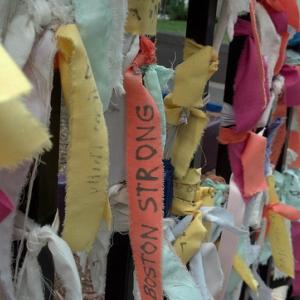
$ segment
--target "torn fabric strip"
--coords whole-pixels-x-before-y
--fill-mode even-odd
[[[67,170],[66,214],[63,233],[63,237],[69,244],[73,251],[77,251],[90,250],[96,237],[108,198],[107,193],[108,165],[108,139],[106,126],[103,113],[102,105],[86,52],[78,30],[75,24],[71,24],[59,27],[57,34],[59,53],[59,65],[64,97],[69,115],[70,141],[68,153]]]

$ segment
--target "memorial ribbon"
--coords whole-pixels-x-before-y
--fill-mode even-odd
[[[105,208],[108,200],[107,191],[108,165],[108,142],[107,131],[103,113],[102,105],[86,51],[77,28],[75,24],[63,25],[58,29],[57,34],[59,53],[59,66],[64,97],[69,116],[70,139],[69,144],[67,164],[67,179],[66,210],[63,237],[69,244],[73,251],[90,251],[94,241],[102,219],[105,213]]]
[[[268,176],[269,196],[269,203],[267,206],[265,214],[269,223],[269,226],[267,235],[270,242],[271,246],[272,253],[276,267],[282,272],[290,277],[294,277],[294,259],[292,246],[289,237],[288,229],[286,224],[284,218],[287,217],[294,220],[300,218],[299,211],[298,211],[288,206],[281,204],[278,198],[275,188],[275,183],[274,179],[271,175],[269,178]]]
[[[126,93],[127,141],[127,171],[130,225],[130,238],[135,265],[138,284],[142,300],[151,299],[162,299],[163,295],[162,288],[162,276],[161,272],[162,264],[163,234],[163,173],[160,114],[154,99],[143,85],[141,72],[139,68],[144,65],[153,63],[155,60],[154,53],[154,45],[146,38],[142,37],[140,43],[140,52],[131,66],[125,73],[124,81],[124,85]]]

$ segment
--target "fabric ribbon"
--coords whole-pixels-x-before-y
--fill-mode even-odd
[[[173,227],[173,219],[164,219],[164,226],[165,234],[166,238],[163,243],[163,263],[162,267],[163,285],[164,292],[168,299],[177,300],[182,300],[186,299],[186,295],[189,294],[189,299],[194,300],[205,300],[199,288],[188,270],[175,253],[173,247],[172,249],[171,243],[174,239],[171,227]],[[134,300],[141,300],[141,294],[136,283],[136,277],[134,283]]]
[[[31,111],[33,116],[39,120],[44,126],[48,126],[51,107],[50,103],[53,77],[53,66],[54,56],[56,52],[56,45],[53,31],[47,30],[42,34],[33,47],[32,52],[25,67],[25,71],[32,84],[33,88],[31,93],[24,102],[26,109]],[[0,298],[9,299],[15,299],[13,290],[14,291],[11,279],[11,240],[15,213],[13,211],[0,225],[0,234],[1,238],[0,249],[0,255],[3,259],[0,260]],[[13,170],[0,170],[0,189],[14,202],[17,207],[21,192],[27,182],[32,160],[21,163],[19,167]],[[15,85],[13,90],[16,91],[23,85]],[[12,82],[19,80],[18,77],[13,77]],[[5,85],[1,89],[2,92],[9,85]],[[15,125],[17,121],[13,117]],[[14,117],[16,116],[16,111],[14,111]],[[26,144],[29,142],[27,138]],[[20,145],[21,149],[24,145]]]
[[[109,109],[105,113],[105,118],[107,126],[109,139],[109,157],[110,161],[109,176],[109,186],[111,187],[122,182],[126,181],[126,154],[124,150],[126,142],[125,133],[125,112],[126,106],[125,95],[120,95],[115,92],[114,91],[110,102]],[[123,41],[123,53],[124,57],[123,64],[123,71],[125,72],[132,63],[134,59],[137,55],[139,51],[139,37],[137,36],[134,37],[130,35],[126,34]]]
[[[294,222],[293,221],[291,230],[292,234],[292,237],[293,247],[295,258],[295,278],[293,282],[293,295],[296,296],[300,295],[300,222]]]
[[[158,12],[159,8],[160,0],[145,1],[133,0],[128,0],[128,15],[126,27],[126,31],[134,35],[156,35],[157,17]]]
[[[3,39],[5,35],[7,28],[8,25],[15,11],[16,7],[16,0],[5,0],[0,3],[1,18],[0,19],[0,43],[3,43]]]
[[[198,294],[198,299],[206,300],[211,299],[211,295],[215,295],[219,288],[223,277],[220,265],[217,263],[219,261],[215,245],[212,243],[204,243],[201,247],[189,262],[190,274],[186,269],[178,257],[169,243],[168,244],[168,255],[165,255],[163,261],[163,265],[166,266],[166,271],[169,271],[169,266],[173,265],[174,272],[164,272],[163,275],[164,290],[169,299],[175,299],[183,297],[186,297],[185,293],[185,289],[189,284],[193,290],[193,297]],[[167,240],[172,244],[175,240],[177,235],[182,233],[188,224],[184,219],[191,219],[187,216],[175,225],[173,220],[166,219],[165,226],[168,225],[165,229],[165,235]],[[180,286],[170,273],[171,274],[175,274],[175,272],[180,270],[186,278],[180,282]],[[180,291],[176,288],[183,285]],[[176,257],[176,259],[171,259],[170,256]],[[219,285],[216,285],[216,281],[220,283]],[[190,283],[186,282],[189,278]],[[184,271],[188,273],[186,275]]]
[[[28,160],[35,156],[51,148],[50,135],[49,137],[48,131],[38,120],[34,118],[24,105],[24,104],[18,97],[28,94],[31,88],[30,84],[26,78],[11,59],[2,46],[0,46],[1,68],[0,80],[3,86],[0,93],[0,119],[2,125],[0,129],[0,139],[7,141],[1,146],[0,167],[9,168],[15,167],[24,160]]]
[[[242,15],[249,12],[249,0],[243,0],[239,1],[231,0],[222,1],[222,3],[219,20],[216,26],[216,32],[215,32],[213,45],[215,49],[218,53],[223,42],[226,31],[230,42],[231,42],[234,36],[234,27],[239,15]]]
[[[162,224],[163,212],[163,175],[160,115],[156,103],[142,83],[142,76],[138,69],[141,65],[151,64],[156,59],[153,55],[152,46],[148,48],[150,41],[141,36],[140,47],[140,52],[131,66],[125,73],[124,82],[126,92],[127,142],[127,173],[130,219],[130,237],[139,288],[142,300],[147,299],[160,299],[163,297],[162,290],[161,259],[162,261],[162,240],[163,228]]]
[[[186,174],[189,168],[190,162],[199,144],[205,127],[207,122],[207,118],[205,114],[201,109],[203,106],[203,93],[207,82],[216,71],[218,67],[218,61],[216,52],[209,46],[203,46],[196,43],[191,40],[187,39],[185,43],[184,54],[184,62],[176,67],[173,92],[168,95],[165,99],[165,107],[167,119],[167,123],[177,127],[176,137],[173,146],[173,151],[171,156],[171,160],[175,170],[175,176],[182,179]],[[182,117],[186,120],[182,122]]]
[[[64,97],[69,114],[70,141],[69,146],[67,164],[67,181],[66,210],[63,237],[69,244],[74,251],[79,251],[90,250],[96,237],[100,222],[104,215],[108,199],[107,194],[108,162],[108,142],[107,131],[101,102],[88,58],[77,27],[73,23],[59,28],[56,34],[58,40],[59,54],[59,66]],[[76,232],[73,228],[77,228]]]
[[[288,276],[294,278],[294,259],[292,247],[287,227],[284,218],[287,217],[293,220],[299,219],[300,216],[298,211],[286,205],[280,203],[275,188],[275,181],[273,177],[269,175],[268,179],[269,195],[269,202],[266,208],[265,214],[269,223],[269,227],[267,235],[271,245],[272,253],[276,267],[282,272]]]
[[[16,63],[22,68],[25,66],[33,46],[36,38],[45,30],[49,29],[50,27],[55,28],[62,23],[68,23],[72,21],[72,6],[69,0],[29,0],[31,1],[12,3],[15,1],[11,1],[13,6],[15,3],[14,14],[7,26],[7,30],[3,42],[4,46],[13,57]],[[22,31],[18,30],[23,27]]]
[[[201,185],[202,186],[210,187],[214,189],[215,194],[214,199],[215,205],[216,207],[220,207],[225,201],[225,194],[227,194],[229,189],[229,186],[226,184],[221,182],[217,182],[209,178],[205,178],[207,179],[202,180]]]
[[[271,159],[271,163],[276,166],[280,157],[281,153],[286,137],[287,132],[285,122],[282,122],[281,126],[278,128],[277,133],[273,140],[272,144]],[[281,97],[274,112],[273,111],[272,119],[280,118],[285,119],[287,115],[287,108],[286,104],[282,101],[282,97]]]
[[[245,262],[239,255],[235,255],[233,261],[233,266],[234,268],[239,274],[243,280],[248,286],[251,290],[256,291],[257,291],[258,287],[258,283],[255,278],[251,271],[251,270]]]
[[[8,197],[7,196],[4,192],[0,190],[0,224],[14,209],[15,211],[15,205],[13,201]]]
[[[242,133],[236,133],[235,128],[226,128],[222,127],[220,131],[219,141],[223,144],[228,144],[230,162],[235,181],[239,187],[244,197],[248,198],[266,189],[267,188],[264,171],[264,165],[266,149],[266,138],[252,132]]]
[[[163,283],[164,291],[168,299],[177,300],[185,300],[188,294],[189,300],[204,300],[200,292],[198,287],[193,279],[191,275],[174,252],[174,251],[169,243],[165,241],[163,247],[163,270],[162,268],[163,276]]]
[[[165,144],[166,138],[166,117],[164,107],[163,92],[167,90],[167,85],[169,81],[172,77],[174,73],[173,69],[169,69],[159,65],[153,65],[147,66],[144,73],[143,80],[145,86],[148,90],[156,102],[158,109],[159,109],[161,122],[162,141],[163,149]]]
[[[88,256],[88,267],[90,271],[91,277],[92,282],[95,293],[103,298],[105,295],[106,280],[107,262],[107,257],[110,247],[111,243],[111,239],[112,229],[108,225],[110,222],[110,218],[102,221],[100,225],[100,229],[98,232],[92,249]],[[109,206],[107,208],[109,211]]]
[[[271,212],[278,214],[286,219],[290,220],[291,221],[298,221],[300,218],[300,210],[297,209],[290,205],[285,204],[281,203],[270,203],[265,206],[265,213],[267,216]]]
[[[293,110],[291,124],[290,132],[289,133],[288,152],[295,154],[289,161],[287,156],[286,164],[286,168],[292,169],[296,170],[296,173],[300,168],[300,132],[299,128],[300,120],[300,111],[299,107],[294,107]]]
[[[29,14],[25,3],[18,2],[17,6],[15,9],[15,13],[7,27],[6,35],[3,41],[3,45],[7,50],[14,58],[15,62],[22,68],[24,67],[27,61],[33,46],[36,34],[34,26],[34,22]],[[23,33],[18,30],[21,28],[25,29]],[[22,45],[22,51],[19,50],[19,45]]]
[[[235,77],[233,103],[233,108],[236,126],[235,129],[238,132],[245,132],[254,128],[261,116],[268,102],[269,90],[269,86],[265,74],[265,67],[263,63],[261,63],[262,58],[259,51],[260,47],[259,41],[257,41],[256,36],[257,32],[253,31],[252,27],[256,27],[252,18],[251,22],[241,19],[239,19],[235,27],[235,36],[245,36],[246,38],[244,48],[239,59],[239,63]],[[248,85],[250,81],[252,85]]]
[[[300,101],[299,97],[300,93],[300,68],[293,66],[284,65],[282,69],[280,74],[284,77],[285,81],[284,90],[284,95],[283,100],[287,105],[288,107],[300,105]]]
[[[215,299],[223,300],[225,295],[228,284],[231,271],[238,245],[239,237],[232,233],[228,231],[224,231],[221,238],[218,250],[224,276],[224,282],[223,287],[221,291]],[[233,178],[231,178],[229,186],[229,196],[228,200],[227,209],[234,217],[235,225],[239,227],[243,224],[243,220],[245,211],[245,204],[242,197],[238,187],[235,182]]]
[[[280,51],[281,39],[277,32],[273,22],[267,11],[264,6],[257,2],[256,7],[257,26],[261,44],[261,52],[267,64],[267,68],[266,73],[268,81],[268,86],[271,88],[274,75],[274,71],[278,60]]]
[[[300,21],[299,10],[297,0],[262,0],[263,4],[271,8],[277,12],[282,12],[286,13],[288,20],[288,24],[295,28],[294,29],[298,31],[300,28]]]
[[[124,29],[127,13],[127,1],[123,0],[106,0],[102,1],[92,0],[83,1],[79,0],[74,0],[75,18],[77,24],[89,58],[91,66],[103,106],[103,111],[107,110],[110,102],[113,90],[114,88],[120,94],[124,93],[123,85],[122,66],[123,59],[122,52],[122,48],[119,44],[123,39]]]
[[[300,170],[298,169],[287,169],[280,173],[275,171],[274,176],[276,184],[276,190],[279,197],[282,202],[286,204],[290,205],[300,210],[300,203],[299,199],[300,191]]]
[[[200,247],[207,233],[207,231],[202,222],[202,214],[199,208],[205,204],[212,205],[213,197],[213,189],[206,187],[200,187],[200,181],[201,171],[197,169],[189,169],[186,176],[182,179],[174,179],[174,193],[172,205],[172,214],[179,216],[192,215],[192,220],[190,224],[187,228],[181,235],[177,237],[174,243],[174,248],[176,253],[180,257],[184,264],[187,264],[196,253]]]
[[[216,247],[213,243],[204,243],[201,247],[197,253],[191,260],[189,264],[190,270],[191,273],[200,290],[203,295],[203,299],[213,299],[221,289],[223,282],[223,274],[220,263],[218,253]]]
[[[288,21],[287,14],[283,11],[277,11],[271,8],[263,3],[268,11],[269,14],[276,28],[278,34],[280,35],[281,39],[280,50],[278,60],[276,64],[274,72],[275,72],[275,75],[279,74],[283,65],[284,65],[286,57],[286,50],[289,38],[288,25]]]
[[[256,241],[256,244],[252,244],[250,238],[249,226],[247,214],[253,210],[248,204],[246,208],[243,227],[247,229],[245,234],[240,236],[237,253],[235,257],[234,256],[233,267],[234,271],[231,273],[228,287],[226,295],[227,295],[227,299],[230,299],[230,296],[240,290],[242,279],[253,292],[258,292],[258,287],[257,280],[254,274],[250,268],[251,265],[255,264],[259,257],[261,247]],[[255,197],[251,203],[255,202]],[[254,265],[251,269],[255,270]],[[261,229],[261,222],[259,224]],[[261,221],[260,217],[259,221]],[[259,198],[256,199],[259,200]]]
[[[17,299],[23,300],[32,299],[44,299],[42,274],[38,261],[38,256],[43,247],[47,245],[52,255],[56,274],[60,277],[66,292],[65,299],[73,299],[77,300],[82,299],[81,284],[74,258],[72,253],[66,242],[57,236],[55,229],[48,226],[40,227],[32,221],[28,220],[26,223],[26,230],[25,234],[21,228],[24,222],[24,217],[18,216],[16,222],[15,236],[19,240],[24,233],[27,240],[27,251],[22,268],[19,273],[17,285]]]

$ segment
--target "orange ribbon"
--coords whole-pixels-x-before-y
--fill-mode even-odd
[[[151,41],[144,37],[141,37],[140,50],[139,54],[131,66],[126,72],[124,78],[124,84],[126,92],[127,138],[127,169],[128,191],[130,218],[130,238],[138,283],[142,300],[159,299],[163,299],[161,270],[162,268],[162,249],[163,227],[163,176],[162,153],[160,122],[160,114],[156,104],[151,95],[143,85],[142,79],[142,75],[138,68],[145,64],[154,61],[153,53],[154,45]]]
[[[271,211],[278,214],[287,219],[291,221],[298,221],[300,218],[300,210],[298,210],[292,206],[286,204],[280,203],[270,203],[266,205],[264,209],[264,215],[267,219]]]
[[[238,132],[240,133],[235,132],[233,128],[229,128],[221,127],[220,130],[218,139],[220,143],[225,145],[229,144],[233,144],[240,143],[246,141],[249,135],[249,132]]]
[[[296,0],[262,0],[263,4],[269,7],[278,12],[285,12],[287,15],[288,20],[288,24],[295,28],[297,31],[300,30],[300,19],[298,5]]]
[[[240,133],[235,132],[234,128],[221,128],[219,138],[220,143],[225,144],[229,144],[229,153],[232,170],[235,176],[235,180],[241,190],[244,197],[250,197],[259,192],[265,190],[267,186],[266,183],[264,171],[264,166],[266,147],[266,138],[258,135],[251,131]],[[245,143],[243,150],[239,151],[238,149],[241,145],[241,143]]]

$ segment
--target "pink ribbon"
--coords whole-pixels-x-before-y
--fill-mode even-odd
[[[295,277],[293,281],[293,295],[295,296],[299,296],[300,294],[300,223],[298,222],[293,222],[292,225],[292,231],[291,229],[292,235],[293,247],[295,259]]]
[[[219,139],[222,144],[228,144],[228,151],[231,168],[234,175],[234,179],[246,201],[252,196],[259,192],[266,190],[267,186],[266,179],[265,181],[264,166],[265,156],[267,143],[266,142],[266,138],[250,131],[243,134],[239,133],[236,133],[234,128],[221,128]]]
[[[0,189],[0,222],[1,222],[15,209],[15,205],[11,199],[2,191]]]
[[[284,93],[284,97],[283,99],[285,103],[286,103],[288,107],[300,105],[300,69],[295,66],[284,65],[281,71],[281,75],[284,76],[285,80]]]
[[[241,19],[239,19],[235,27],[235,36],[245,36],[246,38],[243,50],[240,57],[235,79],[233,103],[233,107],[236,124],[236,132],[242,132],[250,130],[254,128],[264,111],[269,97],[269,92],[268,81],[265,74],[267,74],[265,61],[261,67],[261,58],[257,49],[259,46],[256,42],[255,37],[252,32],[251,22]],[[263,83],[261,82],[262,72],[264,76],[262,79]]]

